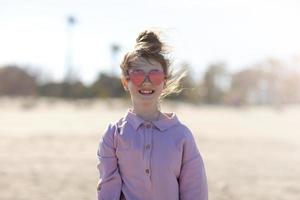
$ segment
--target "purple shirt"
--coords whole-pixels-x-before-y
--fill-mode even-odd
[[[174,113],[161,115],[160,119],[151,123],[145,121],[129,110],[125,116],[116,123],[110,125],[103,136],[97,153],[99,161],[98,168],[100,173],[100,177],[98,189],[98,200],[120,200],[121,191],[127,200],[208,200],[208,192],[206,176],[203,161],[197,147],[193,136],[190,130],[178,120]]]

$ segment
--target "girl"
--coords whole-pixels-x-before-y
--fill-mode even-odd
[[[125,90],[129,92],[132,100],[132,108],[117,122],[109,125],[101,140],[97,154],[99,161],[98,167],[100,174],[100,178],[97,189],[98,191],[98,200],[117,200],[121,199],[132,200],[207,200],[208,196],[207,181],[203,161],[195,143],[194,138],[190,130],[178,120],[176,114],[172,113],[164,113],[160,111],[159,100],[170,93],[179,92],[179,81],[183,76],[172,77],[169,68],[169,62],[165,55],[165,47],[155,32],[147,30],[139,34],[136,40],[135,50],[126,54],[121,64],[122,74],[121,80]]]

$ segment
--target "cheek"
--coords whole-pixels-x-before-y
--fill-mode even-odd
[[[128,91],[131,93],[137,93],[138,91],[137,85],[136,87],[132,82],[129,81],[128,84]]]
[[[165,87],[165,85],[166,84],[162,83],[160,85],[156,87],[156,91],[160,92],[161,93]]]

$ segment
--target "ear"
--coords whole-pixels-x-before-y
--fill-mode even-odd
[[[126,78],[124,77],[121,78],[122,84],[123,86],[125,91],[129,91],[128,86],[128,82]]]

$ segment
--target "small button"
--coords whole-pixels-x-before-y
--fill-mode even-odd
[[[148,144],[146,146],[145,144],[145,149],[148,149],[146,150],[150,149],[150,146],[152,145]]]
[[[146,174],[149,174],[151,172],[149,171],[151,170],[147,169],[145,170]]]

